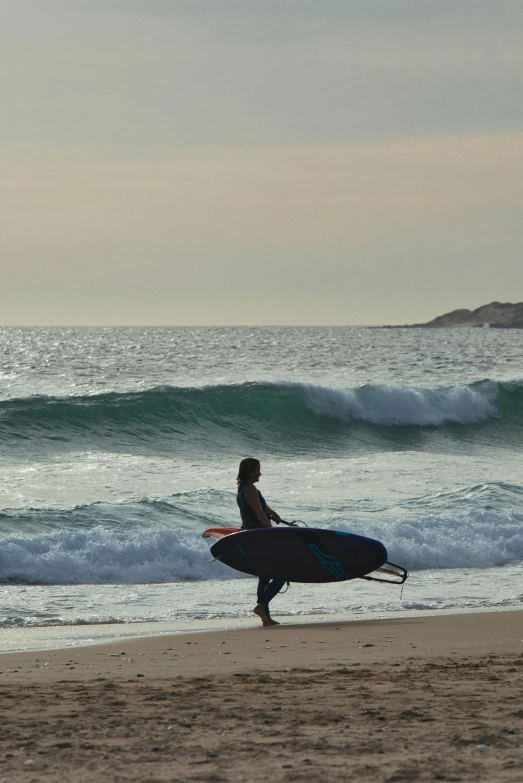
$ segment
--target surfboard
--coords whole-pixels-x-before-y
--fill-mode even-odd
[[[227,535],[241,531],[241,528],[235,527],[220,527],[216,528],[209,528],[205,530],[202,534],[202,538],[213,538],[217,540],[222,538]]]
[[[262,578],[279,579],[292,582],[323,583],[361,578],[383,566],[387,561],[387,552],[383,544],[376,540],[350,533],[314,528],[288,527],[283,528],[262,528],[225,534],[210,547],[214,558],[236,570]]]

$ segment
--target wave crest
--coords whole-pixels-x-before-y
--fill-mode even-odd
[[[337,445],[359,448],[380,438],[390,444],[396,430],[403,439],[406,427],[430,437],[430,429],[447,429],[447,434],[469,432],[472,437],[485,426],[495,426],[498,442],[500,427],[510,437],[519,436],[523,429],[523,386],[485,381],[470,385],[432,389],[385,385],[368,385],[346,390],[316,385],[293,383],[252,383],[194,388],[164,387],[125,394],[116,393],[79,397],[35,397],[0,402],[0,444],[23,448],[27,442],[60,448],[100,445],[117,450],[140,444],[145,449],[163,450],[216,449],[241,453],[246,447],[263,446],[287,451],[313,444],[319,448]],[[351,438],[357,428],[358,439]]]
[[[112,530],[101,528],[86,530],[64,530],[55,533],[29,536],[9,535],[3,538],[0,550],[0,584],[143,584],[245,578],[240,574],[218,562],[212,562],[208,541],[201,539],[201,533],[182,529],[148,529]],[[471,509],[459,515],[447,513],[425,515],[414,519],[398,519],[394,521],[337,522],[333,528],[374,538],[385,543],[390,561],[399,563],[410,570],[495,567],[523,560],[522,515],[517,512],[484,511]]]
[[[306,403],[316,414],[329,416],[345,421],[358,420],[384,426],[440,426],[447,423],[466,424],[481,422],[496,415],[497,411],[488,392],[484,389],[479,389],[468,386],[445,389],[425,389],[396,386],[365,385],[353,391],[346,392],[322,387],[304,387]]]

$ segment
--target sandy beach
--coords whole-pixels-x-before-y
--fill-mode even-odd
[[[0,656],[2,719],[0,742],[0,783],[50,781],[138,781],[144,783],[323,780],[388,781],[523,781],[523,612],[511,611],[416,618],[282,626],[170,636],[140,637],[112,643],[40,652],[7,653]]]

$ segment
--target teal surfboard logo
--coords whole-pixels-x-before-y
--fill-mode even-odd
[[[254,569],[254,565],[250,558],[248,556],[244,549],[238,544],[237,543],[236,547],[241,553],[244,557],[250,566],[250,567]]]
[[[349,579],[349,577],[343,569],[339,561],[332,555],[323,552],[317,545],[309,543],[308,545],[310,549],[320,562],[324,569],[333,575],[336,580],[340,581]]]

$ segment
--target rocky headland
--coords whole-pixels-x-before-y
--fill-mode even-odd
[[[426,323],[406,325],[411,328],[487,327],[498,328],[523,328],[523,303],[501,303],[496,301],[473,310],[460,309],[441,315]]]

